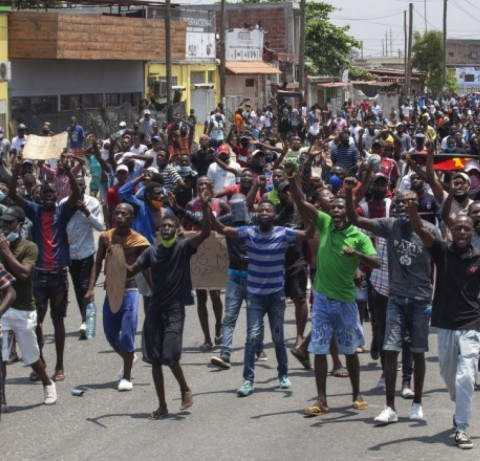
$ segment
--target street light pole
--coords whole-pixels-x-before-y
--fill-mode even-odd
[[[443,90],[445,91],[447,88],[447,45],[446,47],[447,41],[447,1],[449,0],[444,0],[443,19]]]
[[[300,0],[300,27],[299,48],[298,52],[299,58],[298,79],[299,83],[300,101],[300,105],[302,105],[304,101],[305,71],[305,43],[306,39],[305,37],[306,33],[305,28],[306,4],[306,0]]]
[[[167,91],[166,112],[167,122],[170,123],[173,118],[172,86],[172,74],[171,51],[171,0],[165,0],[165,34],[166,56],[166,83]]]
[[[221,10],[220,33],[220,90],[220,102],[224,104],[225,103],[224,99],[226,94],[226,52],[225,41],[226,19],[226,0],[221,0]]]

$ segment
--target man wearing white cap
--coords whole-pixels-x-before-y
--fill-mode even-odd
[[[153,130],[153,125],[155,124],[155,120],[152,120],[150,110],[145,109],[143,113],[143,117],[139,121],[139,130],[143,137],[143,141],[148,144],[150,142]]]
[[[23,148],[25,144],[27,139],[27,135],[25,134],[27,129],[26,125],[22,123],[20,123],[17,128],[17,136],[16,136],[12,139],[11,146],[11,151],[15,154],[20,153]]]
[[[465,165],[464,170],[466,174],[470,177],[471,185],[470,189],[468,193],[470,199],[474,200],[480,200],[480,164],[475,160],[469,160]]]

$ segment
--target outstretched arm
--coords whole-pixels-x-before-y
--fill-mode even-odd
[[[357,180],[353,177],[347,177],[344,181],[345,190],[346,194],[346,209],[348,221],[352,224],[358,227],[371,231],[373,231],[374,226],[373,224],[373,220],[361,217],[357,214],[352,194],[352,189],[356,184]]]
[[[202,204],[203,208],[203,216],[202,223],[201,232],[196,234],[190,241],[190,245],[194,248],[196,248],[206,239],[210,236],[211,230],[211,216],[212,216],[210,204],[211,194],[208,190],[204,190],[200,195],[200,200]]]
[[[213,228],[219,233],[226,236],[227,237],[233,238],[237,238],[238,236],[237,228],[226,226],[215,218],[212,211],[210,207],[209,207],[208,211],[209,211],[211,223]]]
[[[285,170],[289,183],[289,188],[292,198],[296,205],[299,213],[302,219],[306,223],[316,223],[318,216],[318,210],[311,204],[304,200],[302,191],[299,184],[298,178],[295,172],[296,165],[292,162],[287,162],[285,165]]]
[[[427,248],[433,247],[435,239],[433,235],[427,230],[419,216],[417,209],[418,205],[418,199],[417,195],[412,191],[404,193],[404,197],[407,202],[407,210],[409,214],[410,218],[410,222],[413,229],[415,233],[419,236],[423,243]]]

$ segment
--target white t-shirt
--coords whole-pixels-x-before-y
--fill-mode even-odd
[[[216,163],[212,163],[209,167],[207,172],[207,176],[212,180],[214,188],[214,193],[218,192],[222,190],[226,187],[236,185],[236,175],[230,172],[223,169]],[[230,159],[229,167],[237,169],[237,175],[239,175],[241,171],[240,165]]]
[[[148,149],[148,147],[142,144],[141,143],[138,147],[132,146],[129,151],[137,155],[141,155],[145,154]]]
[[[25,144],[27,139],[27,135],[23,135],[25,136],[22,138],[20,138],[17,136],[14,137],[11,142],[11,149],[16,151],[17,153],[21,151],[23,148],[24,144]]]

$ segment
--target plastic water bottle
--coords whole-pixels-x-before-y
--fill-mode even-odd
[[[95,338],[96,334],[96,313],[97,309],[95,304],[90,302],[86,307],[86,337],[87,339],[91,339]]]

